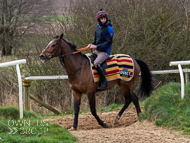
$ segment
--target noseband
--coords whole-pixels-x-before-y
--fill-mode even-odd
[[[49,48],[45,49],[42,51],[45,54],[45,56],[47,56],[48,57],[51,58],[52,56],[57,57],[57,56],[55,56],[59,50],[60,48],[60,45],[61,45],[61,39],[59,40],[59,43],[52,52],[46,51]],[[50,55],[48,56],[45,54],[45,51],[46,53],[50,53]],[[55,50],[56,50],[55,54],[53,54]],[[58,47],[58,48],[57,47]],[[57,49],[57,50],[56,49]]]

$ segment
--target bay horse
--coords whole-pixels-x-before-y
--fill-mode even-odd
[[[73,91],[74,101],[74,122],[71,130],[77,129],[78,123],[78,116],[80,108],[81,98],[82,93],[86,94],[88,98],[91,112],[96,119],[99,124],[100,125],[105,128],[108,128],[108,125],[102,121],[99,117],[96,112],[95,103],[95,94],[99,85],[99,82],[95,82],[94,83],[89,60],[85,55],[81,53],[74,54],[72,53],[77,51],[75,45],[67,41],[63,37],[63,33],[52,40],[42,52],[39,57],[44,62],[50,59],[55,57],[59,57],[61,63],[65,68],[68,75],[68,80],[70,87]],[[133,59],[134,63],[134,74],[133,79],[129,81],[125,81],[118,79],[108,82],[109,86],[106,90],[111,88],[117,84],[121,88],[125,101],[124,105],[118,114],[117,113],[116,120],[118,121],[125,110],[132,101],[136,108],[137,113],[138,117],[141,110],[139,104],[138,98],[135,94],[132,89],[133,84],[134,84],[138,77],[141,71],[141,85],[139,90],[139,94],[149,97],[153,89],[152,82],[152,76],[148,67],[146,63],[141,60]]]

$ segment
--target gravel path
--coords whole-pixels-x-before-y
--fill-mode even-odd
[[[71,131],[71,133],[80,139],[79,142],[84,143],[106,143],[104,142],[111,143],[190,143],[190,137],[185,137],[181,135],[180,136],[180,132],[175,132],[157,127],[154,124],[147,121],[141,122],[137,121],[137,122],[133,124],[126,127],[113,128],[107,129],[101,129],[85,130],[75,131]]]
[[[113,123],[118,112],[118,111],[111,112],[99,113],[98,114],[103,121],[108,124],[110,128],[102,128],[91,114],[92,113],[80,114],[79,117],[79,122],[78,129],[74,131],[70,131],[72,134],[79,138],[79,142],[84,143],[106,143],[104,142],[111,143],[190,143],[190,136],[185,136],[181,135],[181,132],[174,132],[173,130],[165,129],[156,126],[152,123],[147,121],[139,122],[137,118],[136,111],[134,107],[133,107],[126,110],[119,121],[114,127]],[[64,118],[49,119],[45,119],[45,121],[49,121],[54,122],[64,127],[65,128],[69,129],[72,127],[73,121],[74,116],[71,115],[70,117]]]

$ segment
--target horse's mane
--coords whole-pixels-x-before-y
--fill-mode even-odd
[[[78,50],[76,50],[77,46],[69,41],[68,41],[63,38],[61,39],[63,40],[76,51]],[[59,38],[59,36],[57,35],[55,35],[54,38],[55,39]]]
[[[69,41],[66,41],[66,40],[62,38],[65,42],[75,50],[76,50],[77,46]]]

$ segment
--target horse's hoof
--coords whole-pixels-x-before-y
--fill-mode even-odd
[[[78,129],[73,127],[72,127],[68,130],[70,131],[74,131]]]
[[[119,114],[118,116],[117,114],[116,119],[118,119],[119,121],[120,118]]]
[[[114,125],[116,125],[118,122],[120,118],[120,117],[121,116],[117,115],[113,124]]]
[[[109,128],[109,126],[107,124],[103,123],[102,127],[105,128]]]

